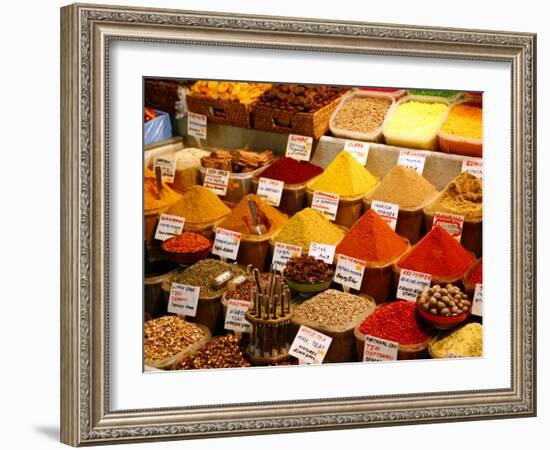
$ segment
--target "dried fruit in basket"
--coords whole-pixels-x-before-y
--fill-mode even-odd
[[[258,98],[266,91],[271,88],[271,84],[222,81],[213,81],[199,80],[191,87],[191,94],[197,96],[202,96],[217,100],[237,101],[242,104],[249,104],[253,102]]]

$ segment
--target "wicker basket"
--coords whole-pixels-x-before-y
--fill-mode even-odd
[[[171,114],[175,114],[175,107],[176,103],[179,99],[178,94],[178,87],[188,85],[192,82],[183,80],[177,81],[171,80],[149,79],[145,79],[144,100],[144,105],[147,107],[167,112]]]
[[[329,119],[341,100],[342,96],[340,95],[327,105],[314,112],[294,112],[271,108],[263,106],[253,106],[252,111],[252,115],[255,129],[286,134],[295,134],[307,136],[311,136],[318,139],[326,133],[329,128]]]
[[[192,95],[187,95],[187,104],[189,111],[207,116],[208,122],[221,124],[245,128],[251,128],[251,106],[234,101],[217,99],[212,99],[208,97]]]

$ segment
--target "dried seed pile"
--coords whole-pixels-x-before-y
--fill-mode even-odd
[[[302,283],[322,283],[330,279],[334,276],[334,270],[332,266],[321,260],[316,259],[312,256],[304,255],[305,256],[294,257],[288,260],[285,268],[283,272],[284,276],[292,280]]]
[[[299,322],[303,321],[316,322],[329,327],[343,327],[354,321],[369,310],[370,308],[374,309],[374,304],[370,299],[329,289],[306,301],[294,309],[293,320]]]
[[[177,354],[206,336],[206,332],[195,324],[186,321],[176,316],[166,316],[147,321],[144,326],[144,360],[159,361]]]
[[[240,344],[240,340],[234,335],[227,335],[214,338],[213,340],[184,360],[177,366],[177,370],[188,370],[201,369],[222,368],[247,367],[251,365],[245,358]]]
[[[369,97],[357,97],[347,102],[342,106],[337,115],[334,122],[335,127],[346,130],[362,132],[370,132],[380,127],[391,104],[390,100],[385,98]]]

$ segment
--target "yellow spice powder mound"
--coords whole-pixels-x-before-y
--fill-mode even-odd
[[[385,128],[385,133],[393,135],[411,137],[422,139],[429,139],[435,134],[444,116],[448,109],[447,105],[440,103],[428,103],[416,101],[409,101],[399,105],[389,120]]]
[[[294,215],[274,238],[275,242],[281,242],[301,246],[303,251],[308,251],[311,243],[314,242],[332,245],[338,244],[345,234],[345,231],[331,222],[320,212],[311,208],[306,208]]]
[[[469,138],[482,139],[482,108],[478,106],[472,105],[461,104],[452,108],[441,128],[442,133]]]
[[[188,223],[206,223],[215,221],[230,213],[231,210],[221,201],[217,195],[210,190],[201,186],[193,186],[183,194],[182,198],[167,211],[167,213],[185,218]]]
[[[160,192],[158,192],[155,173],[147,167],[144,172],[144,212],[150,212],[155,211],[169,206],[178,201],[181,197],[181,195],[177,193],[168,186],[166,182],[162,182],[162,188]]]
[[[356,196],[366,192],[376,185],[378,181],[376,177],[369,172],[366,168],[360,165],[350,153],[346,151],[342,151],[337,156],[320,176],[308,184],[307,187],[312,190],[316,190],[333,193],[343,196]]]
[[[469,357],[482,357],[482,325],[474,322],[466,325],[453,332],[440,340],[435,342],[431,346],[431,350],[434,355],[440,357],[458,356]]]
[[[434,212],[442,212],[460,215],[471,218],[477,218],[482,216],[482,203],[483,197],[482,180],[466,172],[463,172],[447,185],[443,192],[436,202],[430,206],[430,210]]]

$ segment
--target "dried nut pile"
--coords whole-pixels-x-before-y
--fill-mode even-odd
[[[144,360],[159,361],[177,354],[206,336],[206,332],[195,324],[186,321],[176,316],[164,316],[144,323]]]
[[[373,303],[370,299],[329,289],[304,302],[295,308],[293,314],[293,320],[300,322],[304,321],[317,322],[323,325],[331,327],[344,327],[353,322],[362,315],[369,309],[374,307]]]
[[[391,104],[391,100],[385,98],[369,97],[357,97],[343,104],[338,113],[334,122],[334,126],[341,129],[360,132],[370,132],[380,127]]]
[[[215,338],[203,347],[195,352],[189,357],[183,360],[175,369],[180,370],[207,369],[214,368],[223,368],[246,367],[251,365],[244,357],[239,338],[234,335],[227,335]]]
[[[280,84],[274,86],[259,98],[256,105],[287,111],[298,112],[308,112],[317,111],[328,104],[340,95],[344,91],[340,88],[329,86],[300,85],[292,84]]]
[[[327,281],[334,276],[334,270],[332,266],[321,260],[317,259],[312,256],[300,256],[296,257],[293,257],[287,261],[286,266],[283,272],[284,276],[294,281],[301,283],[322,283]]]
[[[444,316],[456,316],[470,311],[472,305],[466,294],[462,292],[459,288],[451,284],[447,284],[443,289],[439,284],[425,290],[417,300],[418,306],[423,310],[432,314]]]

